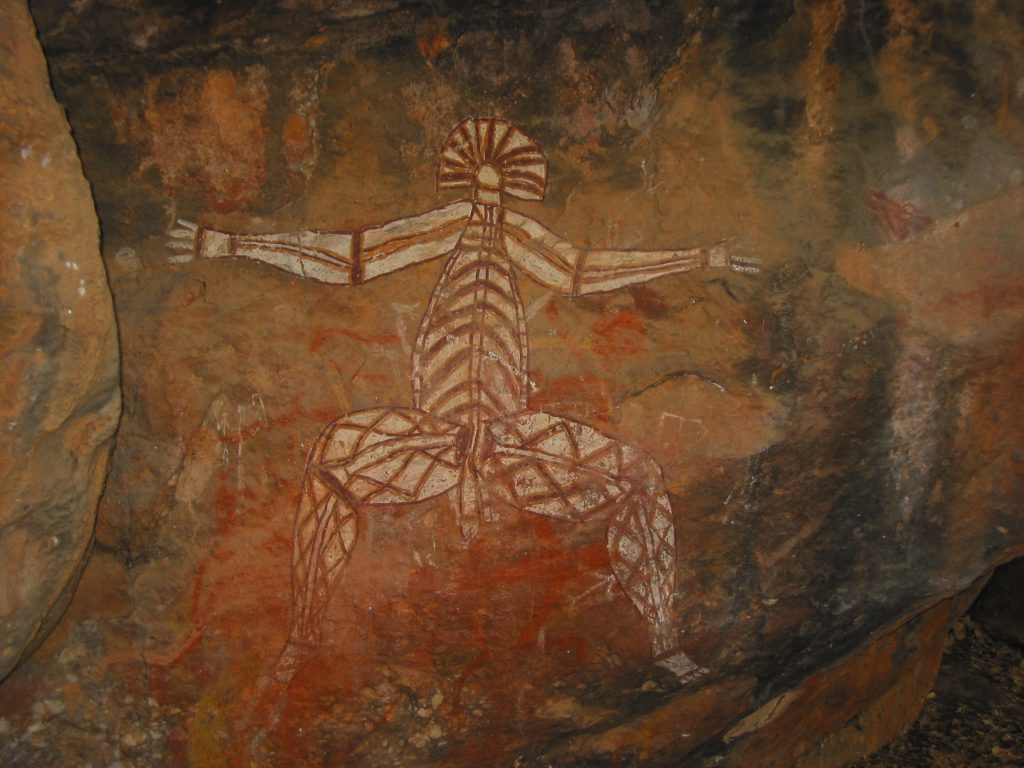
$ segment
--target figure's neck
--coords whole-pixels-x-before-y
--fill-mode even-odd
[[[473,199],[476,204],[496,208],[501,206],[501,194],[498,189],[481,185],[476,185],[474,189]]]
[[[470,216],[469,223],[480,225],[497,225],[501,218],[500,213],[501,209],[499,205],[490,205],[482,203],[478,201],[474,201]]]

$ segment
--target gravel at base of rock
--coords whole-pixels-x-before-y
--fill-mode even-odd
[[[947,650],[939,676],[917,722],[894,742],[860,763],[853,768],[981,768],[1024,765],[1024,653],[1021,648],[992,639],[976,622],[966,618],[958,621],[949,637]]]

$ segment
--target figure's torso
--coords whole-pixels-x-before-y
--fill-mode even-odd
[[[502,239],[502,211],[500,207],[475,204],[463,235],[449,257],[421,324],[413,362],[414,406],[449,421],[476,426],[492,418],[522,411],[526,406],[527,348],[523,307]]]

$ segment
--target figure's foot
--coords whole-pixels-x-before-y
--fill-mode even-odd
[[[295,676],[300,668],[313,656],[316,649],[316,644],[297,641],[290,638],[269,671],[267,677],[275,684],[279,686],[287,686]]]
[[[668,617],[664,615],[651,624],[651,632],[652,652],[655,659],[659,659],[673,654],[679,649],[681,634],[673,617]]]
[[[246,702],[242,715],[236,722],[234,728],[236,744],[249,764],[259,766],[270,765],[264,752],[264,742],[268,733],[279,722],[286,703],[288,687],[298,672],[315,654],[317,647],[315,643],[301,642],[290,638],[277,658],[260,676],[253,686],[244,695]]]
[[[709,671],[694,663],[683,651],[677,651],[674,653],[655,660],[655,664],[669,670],[676,676],[680,683],[686,683],[691,682],[705,675]]]
[[[682,684],[701,678],[708,670],[701,667],[691,660],[680,647],[680,633],[674,620],[663,620],[652,628],[652,648],[655,664],[673,672]]]

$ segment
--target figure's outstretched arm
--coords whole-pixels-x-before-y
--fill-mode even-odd
[[[505,249],[511,260],[529,276],[547,287],[572,296],[609,291],[664,276],[699,268],[724,268],[750,273],[758,272],[759,259],[733,256],[726,242],[711,247],[665,250],[612,250],[580,249],[553,233],[535,220],[512,211],[506,211],[503,227]]]
[[[351,232],[308,230],[269,234],[229,233],[206,228],[181,220],[171,232],[168,247],[186,256],[190,254],[200,258],[246,258],[270,264],[286,271],[323,282],[347,285],[360,283],[445,254],[455,247],[467,221],[472,207],[469,201],[459,201],[420,215],[399,219],[379,226]]]

